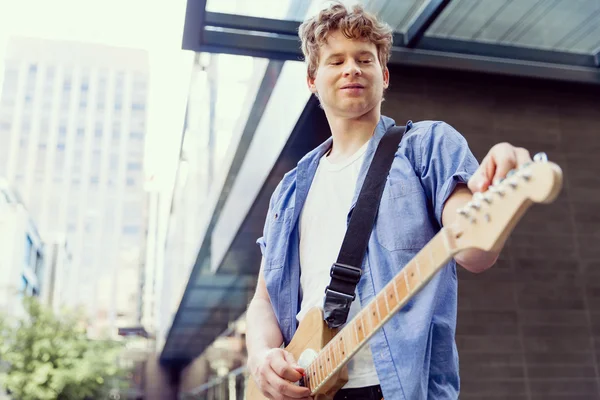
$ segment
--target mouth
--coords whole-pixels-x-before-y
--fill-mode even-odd
[[[364,89],[364,87],[363,85],[352,83],[354,84],[347,84],[341,87],[341,89]]]

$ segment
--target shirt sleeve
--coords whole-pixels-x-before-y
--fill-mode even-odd
[[[478,167],[478,162],[470,150],[464,137],[451,126],[443,122],[434,122],[420,139],[420,159],[417,164],[420,168],[420,178],[424,189],[432,205],[436,220],[442,227],[442,213],[445,202],[452,193],[458,183],[467,183]]]
[[[274,191],[270,199],[269,206],[263,229],[263,235],[256,240],[256,244],[259,245],[262,256],[265,257],[267,245],[267,240],[270,226],[269,221],[271,221],[275,205],[277,203],[283,184],[283,179],[278,185]]]

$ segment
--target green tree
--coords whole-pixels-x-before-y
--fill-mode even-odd
[[[25,298],[24,303],[26,315],[18,320],[0,319],[0,382],[15,400],[48,400],[109,399],[109,392],[123,383],[128,372],[118,366],[119,356],[123,349],[123,345],[113,341],[90,340],[76,315],[68,314],[57,316],[33,298]]]

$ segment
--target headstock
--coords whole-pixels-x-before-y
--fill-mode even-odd
[[[474,194],[472,200],[463,208],[457,210],[459,215],[456,222],[451,229],[457,251],[469,248],[477,248],[488,251],[502,245],[526,210],[534,203],[551,203],[558,195],[562,186],[562,171],[558,165],[548,161],[545,153],[539,153],[534,157],[534,161],[510,172],[506,178],[489,187],[486,192]]]

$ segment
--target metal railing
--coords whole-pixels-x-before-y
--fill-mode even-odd
[[[191,390],[180,394],[179,399],[184,400],[244,400],[246,384],[248,377],[246,366],[231,371],[229,374],[221,377],[216,377],[210,380],[206,383]]]

